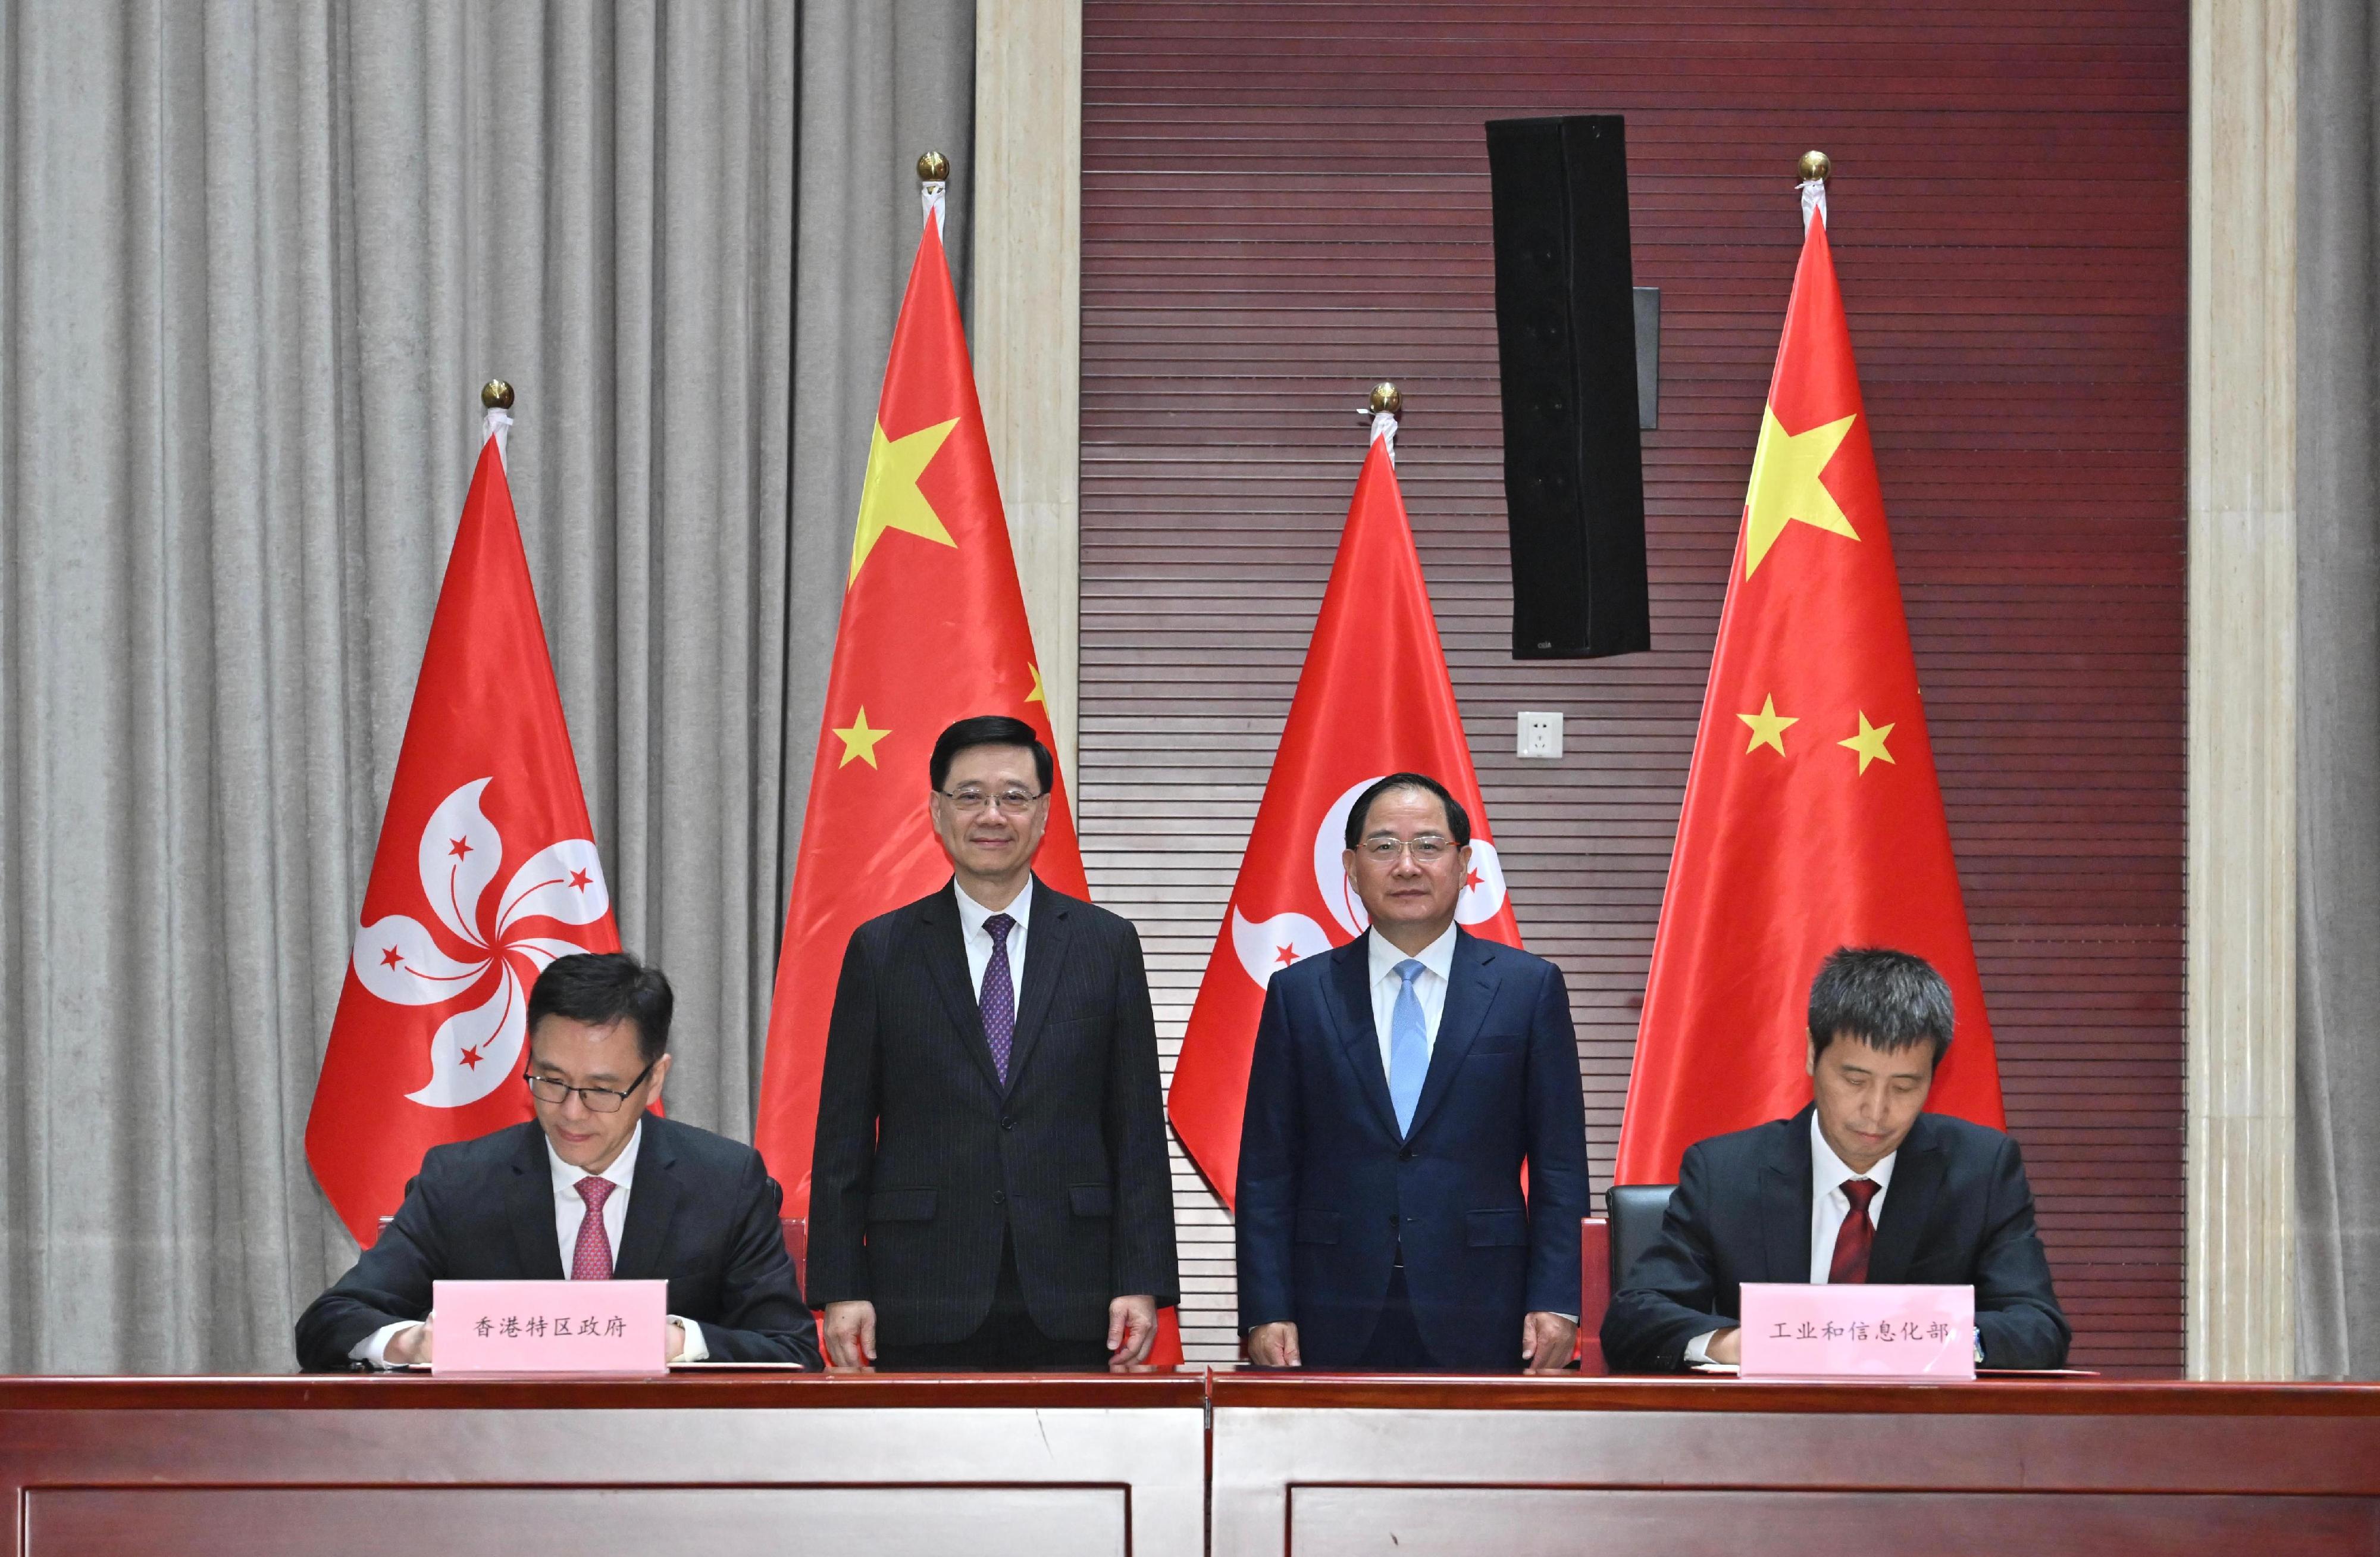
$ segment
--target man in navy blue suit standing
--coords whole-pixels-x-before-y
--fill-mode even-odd
[[[1347,820],[1345,869],[1371,919],[1365,936],[1277,973],[1267,989],[1246,1095],[1236,1204],[1239,1317],[1251,1361],[1263,1367],[1473,1372],[1557,1371],[1572,1358],[1580,1301],[1580,1223],[1588,1204],[1582,1089],[1562,976],[1542,957],[1471,936],[1454,922],[1471,841],[1467,813],[1438,780],[1408,772],[1381,778],[1355,799]]]

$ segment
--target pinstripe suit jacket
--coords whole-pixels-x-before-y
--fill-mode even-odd
[[[911,1345],[964,1339],[982,1324],[993,1300],[1004,1227],[1013,1235],[1020,1280],[1033,1322],[1053,1339],[1103,1340],[1113,1296],[1153,1293],[1161,1305],[1178,1301],[1177,1260],[1152,1009],[1140,943],[1129,921],[1036,882],[1007,1086],[998,1080],[968,970],[953,886],[861,925],[848,945],[831,1019],[814,1154],[808,1282],[812,1302],[873,1301],[880,1342]]]

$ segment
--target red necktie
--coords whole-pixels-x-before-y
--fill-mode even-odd
[[[608,1281],[613,1274],[613,1253],[602,1220],[602,1207],[616,1186],[601,1177],[589,1176],[579,1180],[576,1187],[586,1202],[586,1209],[575,1246],[571,1279],[577,1281]]]
[[[1869,1179],[1857,1178],[1845,1181],[1840,1186],[1850,1202],[1850,1210],[1840,1230],[1830,1263],[1828,1280],[1830,1283],[1865,1283],[1868,1278],[1869,1259],[1874,1238],[1874,1227],[1868,1213],[1869,1203],[1880,1186]]]

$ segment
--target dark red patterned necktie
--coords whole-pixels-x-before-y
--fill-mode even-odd
[[[576,1188],[587,1204],[575,1247],[571,1279],[575,1281],[605,1281],[613,1277],[613,1253],[602,1218],[603,1205],[617,1186],[601,1177],[589,1176],[578,1181]]]
[[[1830,1283],[1866,1283],[1875,1230],[1867,1208],[1879,1186],[1872,1180],[1858,1178],[1845,1181],[1840,1186],[1850,1202],[1850,1210],[1840,1230],[1830,1263],[1828,1280]]]

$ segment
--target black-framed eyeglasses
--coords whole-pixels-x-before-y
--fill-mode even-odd
[[[604,1113],[617,1112],[644,1083],[660,1062],[658,1056],[624,1089],[570,1086],[556,1077],[543,1077],[531,1072],[523,1074],[532,1096],[541,1101],[555,1104],[566,1104],[570,1095],[577,1092],[589,1111]]]
[[[1392,863],[1401,853],[1409,854],[1416,864],[1427,866],[1451,853],[1457,846],[1451,840],[1441,836],[1425,833],[1409,840],[1401,840],[1392,836],[1378,835],[1366,839],[1360,845],[1361,852],[1381,864]]]
[[[962,813],[979,812],[989,806],[995,806],[1003,813],[1021,816],[1047,793],[1029,793],[1018,788],[1007,789],[995,795],[969,785],[955,791],[936,791]]]

